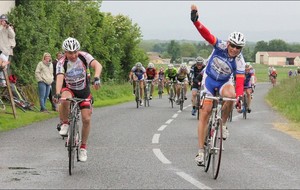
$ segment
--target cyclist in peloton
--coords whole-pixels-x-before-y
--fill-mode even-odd
[[[201,85],[202,80],[203,76],[203,71],[205,67],[205,63],[204,65],[205,60],[201,57],[200,56],[196,58],[196,62],[195,64],[191,66],[190,71],[190,79],[192,82],[191,81],[192,97],[191,99],[192,103],[192,115],[195,116],[197,111],[196,108],[196,97],[198,89]]]
[[[146,72],[147,78],[148,80],[152,80],[151,86],[150,95],[149,99],[152,100],[152,96],[154,89],[154,82],[157,78],[157,73],[153,63],[150,62],[148,65],[147,69],[146,67]]]
[[[165,77],[164,69],[165,68],[161,67],[158,73],[158,80],[162,81],[161,86],[162,84],[162,93],[164,93],[164,89]]]
[[[70,37],[63,41],[62,48],[64,51],[64,56],[57,62],[56,73],[57,77],[56,86],[56,91],[58,94],[54,95],[53,99],[55,103],[58,103],[59,98],[70,98],[75,97],[85,99],[91,99],[92,97],[88,80],[87,71],[90,66],[95,70],[94,75],[94,79],[93,86],[97,91],[100,87],[100,77],[102,70],[102,66],[93,56],[86,52],[80,51],[80,44],[77,39]],[[87,161],[87,142],[91,126],[91,122],[92,106],[90,101],[84,101],[79,105],[81,110],[82,124],[82,141],[80,147],[79,156],[79,160],[83,162]],[[67,135],[69,127],[68,114],[69,116],[69,106],[70,102],[66,101],[62,101],[59,110],[60,119],[61,121],[59,134],[63,136]]]
[[[237,98],[237,105],[236,103],[237,110],[241,110],[239,98],[243,93],[245,65],[245,62],[241,51],[245,44],[245,39],[243,34],[239,32],[232,32],[229,36],[227,41],[220,40],[212,34],[210,32],[198,19],[198,11],[196,5],[191,5],[191,20],[198,31],[205,40],[212,45],[214,49],[209,57],[205,68],[202,82],[204,86],[204,88],[201,93],[205,93],[215,96],[215,89],[218,89],[219,94],[224,97],[231,98]],[[195,159],[198,166],[203,166],[204,154],[204,142],[207,129],[207,125],[212,106],[212,101],[206,99],[200,112],[200,116],[198,126],[198,143],[199,149]],[[232,107],[233,103],[232,101],[225,101],[222,108],[223,134],[223,139],[227,138],[229,134],[226,126],[226,122]],[[232,74],[235,74],[236,78],[236,84],[234,89],[232,78]]]
[[[247,112],[250,113],[251,111],[250,104],[251,106],[251,95],[253,92],[253,88],[255,83],[254,78],[254,72],[251,65],[250,64],[246,64],[245,70],[245,74],[244,89],[245,93],[246,91],[247,97],[247,102],[248,108]]]
[[[187,100],[186,93],[187,93],[187,89],[189,78],[189,71],[186,64],[184,63],[183,62],[180,66],[180,67],[177,73],[177,80],[180,82],[184,82],[184,99]],[[178,83],[176,86],[176,91],[177,97],[176,104],[178,104],[179,106],[180,102],[179,103],[180,89],[181,87]]]
[[[169,94],[169,87],[170,81],[176,81],[177,71],[176,67],[175,69],[173,64],[169,64],[168,67],[168,68],[165,72],[166,84],[168,85],[166,85],[168,96]],[[173,86],[174,90],[173,88],[174,92],[174,100],[176,96],[176,92],[175,85]]]
[[[133,84],[134,93],[135,95],[135,82],[137,81],[139,81],[140,85],[140,103],[141,107],[143,105],[142,101],[143,97],[144,81],[147,77],[146,74],[146,70],[142,65],[142,63],[138,62],[137,62],[133,68],[131,70],[129,76],[129,80],[132,81],[132,80],[135,81]]]

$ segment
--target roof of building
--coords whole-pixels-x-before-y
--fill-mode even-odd
[[[298,56],[300,56],[300,53],[298,52],[273,52],[269,51],[271,52],[259,52],[262,53],[266,53],[270,56],[268,57],[281,57],[294,58]]]

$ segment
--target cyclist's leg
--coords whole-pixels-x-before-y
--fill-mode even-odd
[[[251,104],[251,97],[252,89],[251,88],[247,88],[246,90],[247,98],[248,102],[247,100],[248,110],[251,110],[250,106]]]
[[[227,82],[221,86],[220,91],[220,95],[222,95],[224,97],[231,98],[235,98],[235,89],[233,85],[232,81],[229,81]],[[224,126],[225,126],[230,112],[232,108],[233,104],[233,102],[231,101],[225,101],[223,106],[222,109],[222,121]]]
[[[168,79],[166,79],[166,88],[168,95],[170,93],[169,90],[170,86],[169,88],[170,80]]]
[[[69,110],[70,102],[66,101],[62,101],[60,104],[59,110],[60,120],[65,123],[65,122],[69,122],[68,121]],[[61,97],[64,98],[70,98],[74,97],[74,95],[71,90],[67,88],[63,88],[62,90]]]
[[[186,96],[188,84],[188,78],[185,78],[184,81],[184,97],[186,100]]]
[[[143,99],[144,89],[144,80],[139,80],[140,84],[140,95],[141,101]]]

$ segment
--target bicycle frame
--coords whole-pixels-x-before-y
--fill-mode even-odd
[[[180,110],[182,111],[183,110],[184,96],[184,88],[185,82],[179,82],[176,84],[180,85],[180,100],[179,98],[180,104]]]
[[[236,101],[236,99],[222,97],[220,96],[207,96],[205,93],[203,98],[202,103],[203,104],[205,98],[213,100],[213,105],[211,114],[209,119],[208,126],[207,134],[205,139],[204,156],[204,163],[205,167],[204,168],[205,172],[207,172],[209,168],[211,157],[212,155],[212,161],[213,179],[217,179],[219,172],[221,161],[221,157],[223,149],[223,132],[222,125],[223,127],[222,120],[222,110],[223,102],[226,101]]]
[[[72,175],[72,169],[74,168],[74,164],[75,150],[76,150],[77,161],[79,161],[79,145],[81,142],[81,136],[80,134],[78,121],[80,120],[80,109],[79,104],[84,101],[91,101],[91,99],[71,98],[62,98],[59,100],[64,101],[69,101],[70,103],[69,121],[70,123],[68,134],[68,137],[65,146],[67,147],[69,160],[69,175]]]
[[[153,80],[145,80],[144,96],[144,104],[145,108],[147,105],[149,108],[150,104],[149,106],[150,95],[151,87]]]

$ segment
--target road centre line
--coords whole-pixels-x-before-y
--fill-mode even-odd
[[[163,125],[157,130],[159,131],[163,131],[167,126],[168,125]]]
[[[165,122],[166,124],[170,124],[173,120],[174,119],[170,119]]]
[[[159,142],[159,140],[160,134],[154,134],[152,140],[152,144],[158,144]]]
[[[160,161],[164,164],[171,164],[171,163],[163,154],[160,149],[155,149],[154,147],[153,152]]]
[[[211,188],[203,184],[195,179],[189,175],[183,172],[177,172],[175,173],[184,179],[200,189],[211,189]]]
[[[177,118],[178,114],[175,114],[171,117],[173,118]]]

